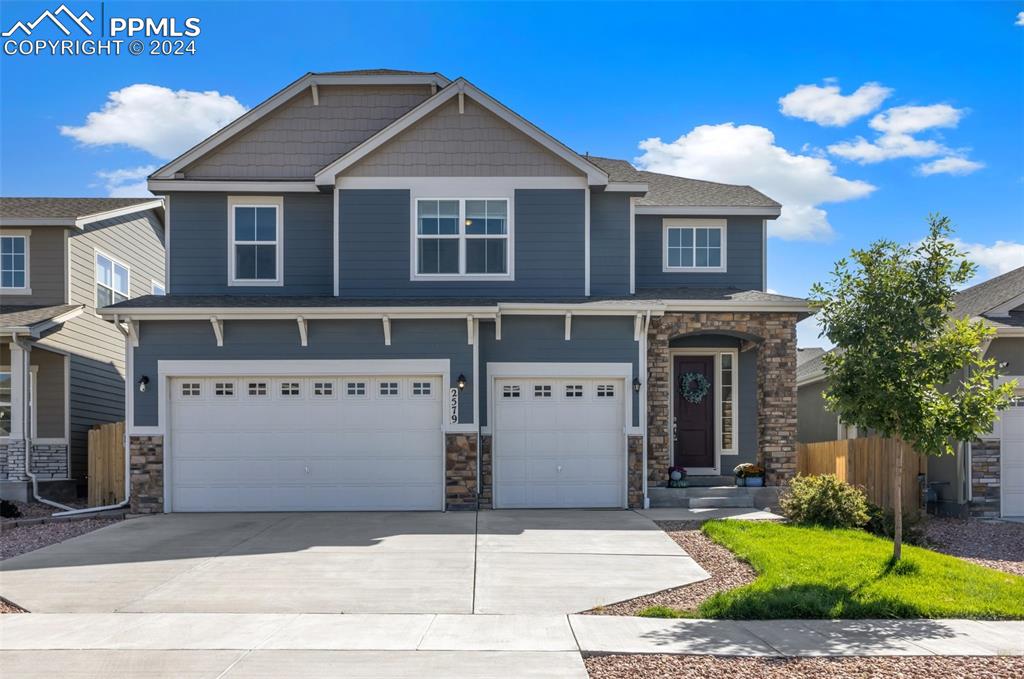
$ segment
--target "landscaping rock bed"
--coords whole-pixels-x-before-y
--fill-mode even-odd
[[[0,529],[0,560],[6,559],[75,537],[103,527],[121,519],[117,518],[89,518],[72,521],[58,521],[10,527],[5,526]]]
[[[718,592],[742,586],[754,581],[756,575],[750,566],[736,558],[732,552],[712,541],[700,531],[701,521],[664,521],[656,523],[690,556],[712,576],[707,580],[643,596],[615,604],[587,611],[588,614],[618,615],[635,615],[651,606],[666,606],[677,609],[692,610]]]
[[[1024,577],[1024,523],[933,517],[928,519],[923,529],[930,548],[983,566]]]
[[[590,679],[635,679],[646,677],[665,679],[700,679],[718,677],[734,679],[780,679],[834,677],[865,679],[924,677],[969,677],[973,679],[999,679],[1024,676],[1024,657],[945,657],[931,656],[909,657],[807,658],[740,658],[705,656],[651,655],[604,655],[584,658]]]

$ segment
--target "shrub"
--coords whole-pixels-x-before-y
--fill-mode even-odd
[[[863,528],[873,535],[892,540],[894,535],[894,512],[890,509],[886,509],[869,502],[868,509],[869,520]],[[924,528],[919,517],[904,513],[903,524],[903,541],[909,544],[923,546],[927,544]]]
[[[865,525],[869,520],[868,504],[863,491],[840,480],[834,475],[825,475],[803,476],[798,475],[791,483],[788,490],[779,501],[783,514],[793,522],[801,524],[811,524],[831,528],[857,528]]]

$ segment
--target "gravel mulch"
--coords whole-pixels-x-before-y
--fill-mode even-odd
[[[930,517],[923,528],[930,548],[987,567],[1012,574],[1024,576],[1024,524],[1000,521]]]
[[[846,679],[866,679],[926,677],[930,679],[936,678],[969,677],[973,679],[1000,679],[1024,676],[1024,657],[941,657],[935,656],[905,657],[809,658],[740,658],[705,656],[645,655],[607,655],[584,658],[590,679],[637,679],[642,678],[677,679],[700,679],[726,676],[732,679],[781,679],[831,677],[842,677]]]
[[[15,520],[39,518],[47,517],[60,510],[41,503],[34,502],[28,503],[14,501],[12,502],[21,513],[21,516],[14,518],[8,518],[0,517],[0,524]]]
[[[120,520],[119,518],[113,519],[92,518],[79,520],[69,521],[52,522],[5,528],[0,533],[0,560],[6,559],[75,537],[103,527]]]
[[[749,584],[755,580],[756,574],[750,566],[736,558],[732,552],[706,537],[700,530],[701,521],[663,521],[656,523],[690,556],[712,576],[707,580],[643,596],[615,604],[594,609],[586,612],[590,614],[615,615],[634,615],[651,606],[661,605],[691,611],[716,593]]]

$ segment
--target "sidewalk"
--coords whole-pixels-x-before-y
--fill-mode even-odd
[[[575,615],[433,615],[229,614],[14,614],[0,616],[0,651],[108,650],[184,651],[215,650],[262,651],[340,651],[570,653],[640,653],[720,655],[731,656],[1024,655],[1024,621],[916,620],[806,620],[738,621],[689,619],[669,620],[632,617]]]

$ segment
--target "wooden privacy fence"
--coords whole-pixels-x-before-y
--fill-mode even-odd
[[[907,444],[897,439],[867,437],[798,445],[798,472],[805,475],[834,474],[840,479],[862,488],[865,492],[869,501],[882,507],[892,509],[894,484],[893,475],[896,453],[902,446],[903,452],[902,504],[905,514],[916,515],[920,512],[921,492],[918,475],[926,473],[927,463],[925,456],[918,454]]]
[[[111,424],[95,425],[88,433],[88,504],[93,507],[119,503],[124,500],[125,476],[124,448],[125,430],[125,422],[116,422]]]

